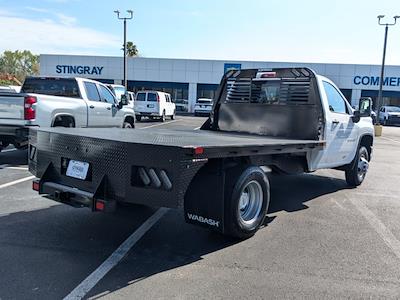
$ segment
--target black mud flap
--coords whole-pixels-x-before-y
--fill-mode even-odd
[[[219,232],[224,233],[224,185],[225,175],[221,160],[217,160],[215,161],[210,161],[203,167],[199,171],[193,179],[185,195],[184,210],[185,222],[205,227]]]
[[[107,178],[104,176],[94,192],[86,191],[66,185],[62,183],[61,176],[54,167],[51,162],[47,167],[40,180],[34,181],[37,186],[37,190],[39,194],[43,194],[48,198],[55,201],[75,207],[88,207],[93,211],[112,212],[116,209],[116,201],[108,199],[107,194]]]

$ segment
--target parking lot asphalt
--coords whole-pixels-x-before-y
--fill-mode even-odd
[[[128,253],[85,297],[93,299],[212,298],[361,298],[400,298],[400,186],[398,182],[400,175],[400,127],[384,127],[383,136],[375,140],[373,159],[365,182],[358,189],[348,189],[342,171],[322,170],[312,174],[293,176],[271,176],[271,203],[265,225],[253,238],[239,242],[201,228],[186,224],[180,211],[170,210],[138,241]],[[125,207],[112,214],[91,213],[88,209],[71,208],[38,196],[31,188],[30,180],[7,186],[10,182],[29,177],[30,173],[26,169],[26,151],[9,150],[0,154],[0,299],[60,299],[69,294],[155,212],[156,208],[136,207]],[[197,129],[205,119],[186,116],[165,123],[145,121],[137,124],[137,128]]]

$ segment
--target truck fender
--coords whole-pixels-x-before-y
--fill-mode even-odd
[[[135,118],[134,114],[125,114],[123,118],[123,120],[121,126],[122,128],[125,122],[127,122],[131,123],[133,126],[134,128],[135,122]]]
[[[51,124],[51,128],[52,126],[53,128],[56,121],[57,118],[62,117],[66,117],[70,118],[74,121],[75,127],[77,126],[76,121],[74,115],[73,115],[69,113],[57,113],[53,116]]]
[[[357,146],[354,150],[352,155],[353,159],[352,160],[348,165],[343,166],[337,169],[343,170],[347,168],[351,168],[356,162],[355,160],[357,152],[361,145],[367,146],[366,147],[369,153],[369,159],[371,160],[372,153],[373,147],[373,137],[371,134],[368,133],[360,135]]]

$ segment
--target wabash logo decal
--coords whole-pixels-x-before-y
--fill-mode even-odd
[[[209,218],[207,218],[200,216],[188,213],[187,214],[188,218],[191,220],[196,221],[202,223],[204,223],[211,226],[219,227],[220,222]]]

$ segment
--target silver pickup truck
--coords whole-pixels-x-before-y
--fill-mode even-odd
[[[0,92],[0,150],[12,143],[18,149],[27,147],[29,128],[36,127],[115,127],[134,128],[134,112],[124,97],[120,102],[115,96],[103,83],[92,80],[81,78],[27,77],[21,89],[21,93]]]

